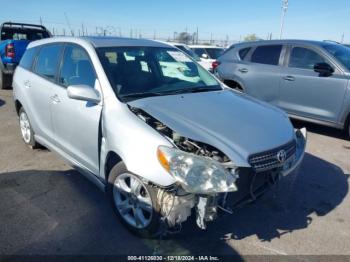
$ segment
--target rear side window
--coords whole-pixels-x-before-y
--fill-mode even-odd
[[[323,62],[326,62],[320,55],[312,50],[306,48],[298,47],[294,47],[291,52],[291,53],[288,66],[294,68],[309,69],[313,69],[315,64]]]
[[[244,60],[246,56],[251,49],[251,47],[246,47],[248,48],[244,48],[240,50],[239,51],[239,56],[241,60]]]
[[[39,75],[49,79],[50,80],[54,80],[55,78],[58,67],[59,60],[62,48],[62,45],[58,44],[52,44],[48,45],[44,45],[40,50],[37,60],[35,68],[35,72]]]
[[[31,70],[33,63],[34,58],[37,51],[37,48],[29,48],[31,49],[27,49],[21,59],[19,65],[20,66],[25,69],[30,70]]]
[[[82,47],[75,45],[67,45],[64,52],[63,60],[60,72],[59,83],[67,88],[70,85],[87,85],[94,88],[96,77],[95,72],[91,63],[88,55],[86,51]],[[114,54],[110,53],[105,57],[110,62],[115,63],[117,58]]]
[[[193,51],[200,57],[204,56],[203,55],[203,54],[207,55],[207,53],[204,48],[194,48]]]
[[[219,48],[207,48],[205,49],[207,53],[211,59],[216,59],[220,56],[222,55],[223,51],[223,49]]]
[[[1,32],[1,40],[28,40],[32,41],[49,37],[49,33],[47,31],[39,30],[16,28],[4,28]]]
[[[261,46],[257,47],[253,53],[251,58],[251,62],[263,64],[274,65],[278,65],[281,52],[282,48],[282,45],[269,45],[265,46]]]

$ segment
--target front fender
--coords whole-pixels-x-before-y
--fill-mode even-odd
[[[169,186],[175,183],[175,180],[160,164],[157,157],[157,150],[159,145],[172,146],[172,144],[164,137],[150,127],[130,111],[126,105],[119,105],[118,108],[114,107],[110,108],[106,107],[103,113],[102,126],[101,159],[104,163],[108,153],[112,151],[119,155],[129,171],[153,183],[163,187]],[[104,168],[100,168],[101,170],[100,174],[101,178],[105,178]]]

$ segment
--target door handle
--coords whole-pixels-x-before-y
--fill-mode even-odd
[[[53,96],[49,98],[51,99],[53,103],[58,104],[56,103],[60,103],[60,100],[57,94],[56,94]]]
[[[24,86],[27,88],[30,88],[31,86],[31,84],[29,80],[27,80],[24,82]]]
[[[240,71],[242,73],[247,73],[248,71],[248,69],[246,68],[241,68],[237,70]]]
[[[293,81],[296,79],[292,76],[288,75],[288,76],[283,77],[284,80],[289,81]]]

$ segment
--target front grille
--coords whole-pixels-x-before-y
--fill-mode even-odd
[[[241,167],[237,169],[238,177],[235,183],[238,189],[237,191],[231,192],[227,195],[226,203],[226,207],[233,209],[238,208],[247,203],[258,197],[264,193],[272,186],[273,186],[278,179],[278,172],[270,172],[254,173],[251,168],[243,168]]]
[[[294,140],[284,145],[274,149],[262,152],[255,154],[249,156],[248,161],[251,166],[254,170],[256,172],[261,172],[269,170],[276,168],[282,167],[284,162],[286,161],[290,159],[295,154],[296,148],[296,144]],[[277,154],[282,150],[284,150],[286,154],[286,158],[285,160],[282,164],[277,158]]]

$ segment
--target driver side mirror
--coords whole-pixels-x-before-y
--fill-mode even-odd
[[[204,53],[200,56],[204,59],[209,59],[209,56],[206,54]]]
[[[67,93],[68,97],[72,99],[79,100],[96,103],[97,104],[102,100],[98,91],[92,87],[87,85],[69,85],[67,89]]]
[[[321,62],[323,63],[318,63],[314,65],[314,71],[318,73],[319,73],[320,76],[326,77],[330,76],[334,73],[334,69],[327,63]]]

